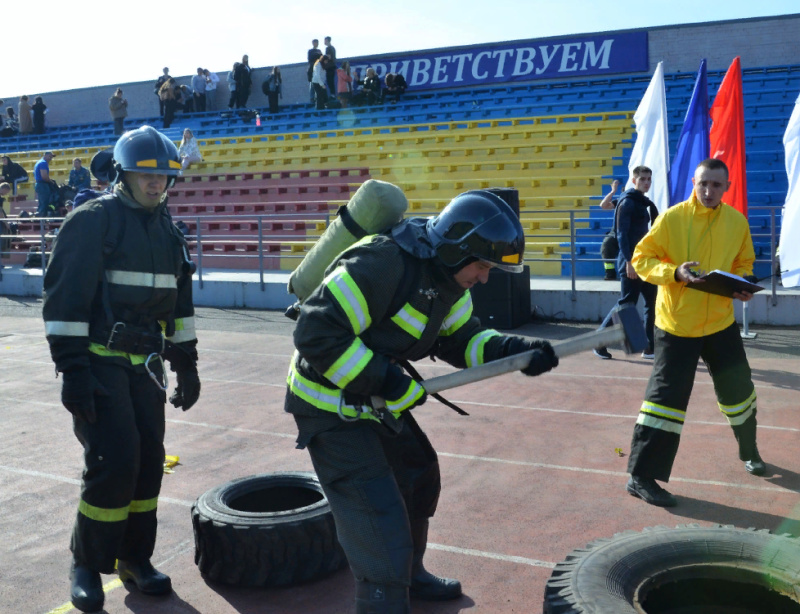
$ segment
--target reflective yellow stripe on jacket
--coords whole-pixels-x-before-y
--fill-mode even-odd
[[[473,305],[471,295],[469,291],[465,291],[464,295],[453,306],[442,324],[439,335],[444,336],[449,336],[453,334],[469,320],[472,315],[473,309]]]
[[[337,413],[342,393],[341,389],[330,388],[303,377],[296,369],[297,352],[291,360],[289,373],[287,377],[287,384],[291,392],[313,406],[323,411]],[[342,402],[342,414],[351,418],[369,419],[377,421],[379,420],[370,413],[359,412],[356,407]]]
[[[328,275],[323,282],[347,316],[353,330],[356,336],[366,330],[372,324],[366,299],[349,273],[342,267],[338,267]]]

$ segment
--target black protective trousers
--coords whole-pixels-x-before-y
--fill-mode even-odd
[[[95,396],[97,420],[94,424],[74,418],[74,432],[84,448],[85,469],[83,474],[81,499],[71,542],[71,549],[76,561],[98,572],[113,573],[116,559],[135,561],[149,560],[153,554],[157,529],[156,507],[163,474],[166,394],[147,375],[113,363],[107,359],[92,357],[91,371],[110,396]],[[151,369],[160,375],[161,367],[150,362]]]
[[[407,411],[402,420],[402,431],[397,435],[378,422],[363,420],[333,424],[332,428],[316,433],[307,443],[313,464],[333,513],[338,536],[356,580],[388,585],[409,586],[413,552],[410,522],[430,518],[435,513],[441,488],[438,458],[427,437]],[[306,422],[316,419],[294,415],[302,433]]]
[[[752,459],[756,449],[756,397],[749,366],[737,323],[733,324],[726,329],[704,337],[678,337],[656,327],[654,365],[633,435],[627,472],[636,476],[668,481],[677,452],[686,411],[692,390],[699,358],[702,358],[712,378],[719,407],[731,425],[739,446],[739,458],[744,461]]]

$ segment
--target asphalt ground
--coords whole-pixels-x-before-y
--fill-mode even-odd
[[[473,612],[492,614],[541,612],[544,587],[556,563],[593,540],[656,525],[727,524],[800,534],[797,391],[800,387],[800,329],[753,326],[757,338],[745,341],[758,393],[759,445],[769,469],[764,479],[748,475],[737,458],[734,437],[717,408],[709,375],[700,365],[669,490],[679,498],[677,508],[653,508],[625,493],[627,455],[632,431],[652,362],[612,349],[614,360],[601,361],[588,352],[566,358],[555,371],[533,379],[513,373],[450,391],[444,395],[471,413],[463,418],[433,400],[413,412],[439,453],[443,484],[438,513],[432,520],[426,564],[432,571],[462,580],[465,596],[451,603],[413,602],[413,612],[438,613]],[[286,589],[242,589],[208,581],[197,571],[189,509],[200,493],[238,477],[275,471],[312,469],[306,452],[294,449],[294,421],[282,411],[293,324],[279,312],[198,308],[197,321],[203,394],[196,406],[186,413],[167,407],[167,454],[181,456],[174,472],[165,476],[159,507],[159,536],[153,563],[173,578],[174,594],[158,600],[121,585],[115,575],[102,576],[106,590],[106,612],[227,614],[232,613],[351,613],[354,583],[347,568],[319,581]],[[4,420],[0,436],[0,612],[58,614],[73,611],[68,602],[69,536],[78,500],[82,450],[71,431],[71,418],[63,407],[43,333],[40,299],[0,298],[0,409]],[[597,324],[541,321],[528,323],[515,331],[558,341],[593,329]],[[448,366],[423,360],[417,365],[424,378],[448,372]]]

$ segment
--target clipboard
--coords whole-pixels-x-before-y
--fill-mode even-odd
[[[698,278],[706,281],[700,284],[687,283],[688,288],[708,293],[722,296],[732,298],[734,292],[746,291],[752,293],[757,293],[765,288],[750,282],[739,276],[719,270],[714,270]]]

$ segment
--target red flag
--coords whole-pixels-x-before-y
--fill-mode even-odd
[[[729,68],[720,86],[710,112],[712,123],[709,136],[711,157],[722,160],[728,166],[731,185],[722,200],[747,216],[747,194],[745,152],[744,111],[740,57],[736,56]]]

